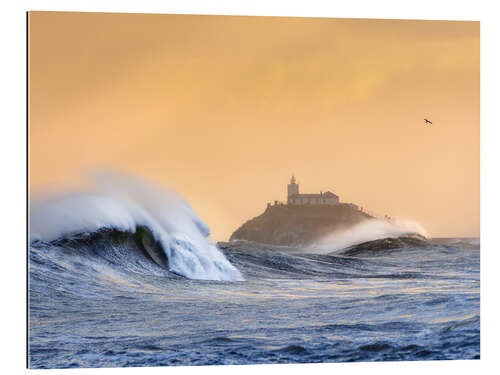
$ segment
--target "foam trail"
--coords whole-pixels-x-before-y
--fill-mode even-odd
[[[309,251],[327,253],[337,251],[365,242],[391,237],[398,237],[403,235],[418,234],[426,236],[426,231],[421,225],[413,221],[407,220],[395,220],[389,221],[377,219],[370,219],[356,225],[351,228],[344,230],[335,232],[323,238],[310,247]]]
[[[214,244],[209,241],[210,230],[202,221],[187,202],[177,194],[141,180],[116,172],[101,172],[92,174],[91,178],[94,188],[91,193],[65,193],[32,200],[30,208],[30,234],[31,240],[51,241],[63,236],[85,232],[93,232],[103,228],[111,228],[123,231],[135,232],[137,226],[145,226],[150,228],[156,240],[160,242],[169,260],[169,267],[171,271],[193,279],[222,280],[243,280],[241,273],[231,264]]]

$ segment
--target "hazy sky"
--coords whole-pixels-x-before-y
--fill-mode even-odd
[[[263,212],[268,201],[286,200],[286,185],[294,172],[302,192],[334,191],[345,202],[353,202],[377,214],[415,219],[433,236],[479,236],[479,22],[417,21],[162,15],[32,12],[29,17],[30,77],[30,190],[81,186],[83,173],[98,166],[132,173],[181,192],[212,230],[214,240],[225,240],[241,223]],[[422,118],[427,117],[435,124],[426,127]]]

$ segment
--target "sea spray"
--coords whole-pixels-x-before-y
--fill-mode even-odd
[[[139,225],[150,229],[156,241],[160,243],[169,261],[169,270],[191,279],[222,280],[234,281],[243,279],[241,274],[208,238],[210,232],[208,228],[184,199],[177,194],[139,179],[118,172],[101,172],[91,174],[92,188],[90,192],[68,192],[32,199],[30,203],[30,240],[52,241],[64,236],[69,236],[80,233],[91,233],[103,229],[114,229],[134,233]]]
[[[401,219],[392,220],[370,219],[343,230],[336,231],[324,237],[308,247],[308,250],[317,253],[328,253],[341,250],[361,243],[391,237],[397,237],[405,235],[418,234],[426,237],[426,232],[424,228],[416,222],[409,220],[399,220]]]

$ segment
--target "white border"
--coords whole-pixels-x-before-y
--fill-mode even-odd
[[[1,92],[2,126],[0,150],[2,154],[2,198],[1,231],[2,239],[1,296],[2,306],[1,313],[2,335],[0,351],[2,372],[10,374],[25,373],[25,312],[25,219],[25,151],[25,10],[103,11],[151,13],[210,14],[375,18],[481,20],[481,244],[481,361],[461,361],[292,365],[175,367],[111,369],[45,370],[32,370],[28,372],[47,374],[127,373],[134,374],[170,373],[181,374],[204,373],[209,374],[252,373],[256,371],[299,373],[303,372],[365,374],[405,374],[449,372],[458,373],[489,373],[500,366],[496,363],[500,319],[497,287],[499,270],[499,256],[497,214],[500,210],[498,202],[499,182],[497,161],[499,157],[498,104],[500,100],[498,90],[500,86],[498,70],[500,66],[499,49],[499,13],[494,1],[440,1],[436,0],[400,1],[395,0],[355,1],[263,1],[197,0],[153,1],[141,0],[93,1],[20,1],[2,7],[1,17],[2,37],[2,88]]]

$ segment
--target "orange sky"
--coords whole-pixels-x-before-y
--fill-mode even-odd
[[[31,12],[29,17],[30,77],[30,191],[51,187],[62,188],[82,185],[82,174],[95,167],[116,168],[173,188],[185,196],[212,230],[214,240],[225,240],[242,222],[263,212],[267,201],[286,200],[286,185],[292,173],[296,175],[302,192],[334,191],[342,201],[356,203],[375,213],[416,220],[426,228],[431,236],[479,236],[479,22],[372,20],[81,13]],[[434,121],[433,127],[424,126],[424,116]]]

